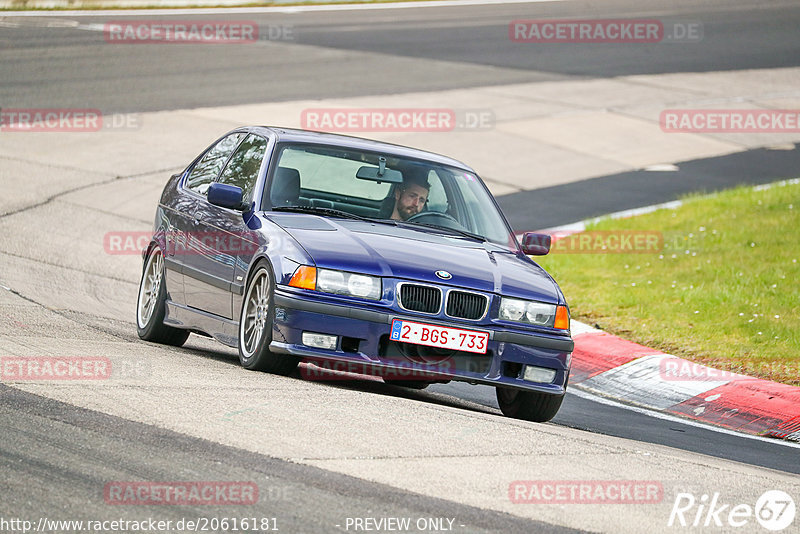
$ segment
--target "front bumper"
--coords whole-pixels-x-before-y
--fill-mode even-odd
[[[491,325],[437,320],[391,310],[380,311],[334,303],[283,292],[277,289],[274,296],[275,314],[270,351],[294,355],[308,360],[328,362],[335,361],[354,365],[345,369],[364,368],[364,372],[398,380],[413,380],[428,381],[453,380],[530,390],[557,395],[564,394],[574,345],[570,337],[564,336],[517,332]],[[392,319],[402,319],[443,326],[488,331],[490,336],[486,354],[480,355],[454,351],[443,354],[423,348],[422,354],[416,354],[416,345],[407,348],[389,340]],[[335,351],[306,346],[302,342],[303,331],[337,336],[338,342]],[[550,383],[530,382],[522,378],[525,365],[555,370],[555,376]]]

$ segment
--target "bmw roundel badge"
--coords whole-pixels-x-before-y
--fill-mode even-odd
[[[435,275],[441,279],[446,280],[448,280],[452,278],[452,274],[447,271],[443,270],[436,270]]]

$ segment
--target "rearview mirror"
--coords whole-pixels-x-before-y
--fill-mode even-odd
[[[541,256],[546,255],[549,253],[551,245],[551,236],[547,234],[542,234],[531,232],[523,233],[522,240],[522,251],[527,255],[534,255]]]
[[[240,187],[223,184],[215,182],[209,186],[207,193],[207,199],[211,204],[225,208],[240,211],[246,211],[250,206],[243,203],[243,192]]]
[[[402,183],[403,179],[402,173],[398,171],[389,169],[384,169],[382,174],[380,174],[380,168],[371,166],[362,166],[357,171],[356,176],[358,179],[369,180],[377,182],[398,183]]]

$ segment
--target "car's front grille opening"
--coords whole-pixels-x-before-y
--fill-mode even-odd
[[[385,360],[397,360],[399,366],[412,364],[424,365],[441,372],[462,373],[470,373],[485,376],[490,372],[493,359],[493,353],[490,349],[485,355],[477,355],[466,352],[451,350],[438,349],[431,347],[403,343],[391,341],[388,335],[383,335],[379,341],[379,357]]]
[[[360,339],[351,337],[342,336],[341,341],[342,352],[354,353],[358,352],[359,347]]]
[[[441,290],[435,287],[411,284],[401,284],[399,292],[399,302],[400,306],[410,311],[414,311],[424,313],[435,314],[439,312],[441,305]]]
[[[450,317],[474,320],[482,318],[486,310],[488,299],[486,296],[474,293],[458,291],[450,291],[447,298],[446,313]]]
[[[503,376],[511,378],[519,378],[522,370],[522,364],[514,362],[510,362],[504,361],[502,364],[502,372]]]

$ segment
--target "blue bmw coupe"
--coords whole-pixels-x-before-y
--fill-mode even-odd
[[[144,340],[181,346],[191,332],[210,337],[237,349],[244,368],[288,375],[303,361],[321,366],[342,363],[393,384],[421,388],[430,383],[454,380],[496,386],[499,408],[507,416],[539,422],[552,420],[562,403],[568,381],[573,346],[568,305],[557,283],[528,256],[548,253],[550,236],[526,233],[519,242],[484,184],[473,170],[456,160],[411,148],[340,135],[270,127],[239,128],[221,137],[167,183],[157,207],[152,240],[143,252],[143,270],[137,302],[137,333]]]

